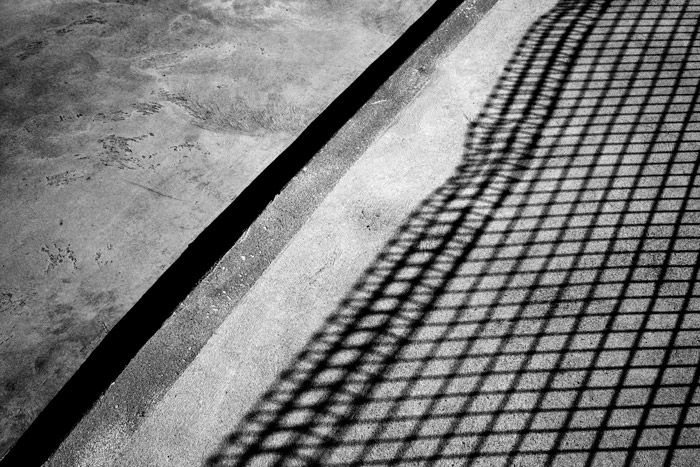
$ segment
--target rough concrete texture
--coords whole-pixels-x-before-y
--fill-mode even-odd
[[[97,343],[204,226],[335,97],[433,1],[228,1],[183,0],[169,1],[1,1],[0,8],[0,192],[0,318],[0,454],[5,451]]]
[[[491,0],[466,0],[458,7],[374,94],[367,102],[290,181],[234,246],[181,304],[159,330],[139,352],[89,412],[71,432],[51,458],[50,465],[75,465],[88,458],[93,465],[107,464],[116,456],[147,414],[186,368],[229,313],[298,231],[343,175],[362,155],[370,144],[389,127],[403,108],[410,103],[431,78],[436,63],[465,37],[495,2]]]
[[[700,2],[639,0],[537,2],[502,0],[450,55],[438,64],[432,82],[387,132],[368,149],[229,316],[195,360],[146,419],[117,465],[192,465],[208,457],[211,465],[696,465],[700,450],[700,230],[699,89]]]
[[[117,426],[102,432],[105,445],[112,439],[125,444],[125,452],[118,461],[102,458],[87,445],[82,452],[82,465],[195,465],[217,452],[216,448],[255,401],[335,309],[343,297],[416,205],[451,174],[462,158],[465,126],[476,116],[521,36],[536,17],[552,6],[553,2],[501,2],[485,17],[456,49],[437,63],[430,81],[417,100],[401,113],[396,123],[363,154],[289,244],[237,306],[191,365],[143,421],[141,427],[130,439],[114,436]],[[495,28],[504,33],[494,35]]]

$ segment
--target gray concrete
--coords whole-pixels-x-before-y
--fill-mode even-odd
[[[102,457],[107,447],[117,445],[124,450],[116,465],[194,465],[215,453],[219,444],[262,393],[333,311],[415,206],[451,174],[462,158],[464,129],[471,119],[475,119],[522,34],[537,16],[552,6],[554,2],[500,2],[456,48],[438,62],[428,85],[414,102],[402,112],[390,129],[374,142],[342,179],[244,298],[230,311],[230,315],[191,365],[144,418],[139,429],[132,435],[119,424],[106,427],[79,451],[80,465],[110,465],[114,460]],[[215,312],[203,307],[199,313]],[[496,29],[506,33],[494,35]]]
[[[22,1],[0,1],[0,239],[0,451],[2,455],[102,338],[185,247],[305,126],[431,4],[432,0],[408,2],[242,1]]]
[[[700,1],[684,1],[540,2],[501,0],[467,37],[436,66],[429,84],[345,175],[232,312],[132,436],[120,436],[118,425],[101,436],[118,440],[123,449],[118,458],[105,458],[89,447],[80,453],[83,465],[193,465],[208,459],[212,465],[696,465],[700,450],[700,374],[699,223],[700,203],[697,117],[700,104],[698,63]]]
[[[494,2],[490,0],[470,0],[464,2],[419,48],[328,143],[290,182],[214,269],[178,308],[164,325],[143,348],[63,443],[52,459],[52,465],[74,465],[90,451],[92,460],[114,458],[123,446],[125,440],[138,428],[144,417],[160,399],[193,359],[219,325],[306,221],[343,175],[365,151],[375,138],[381,135],[402,110],[432,78],[436,63],[470,31]]]

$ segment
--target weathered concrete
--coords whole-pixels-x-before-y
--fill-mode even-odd
[[[376,92],[371,98],[309,162],[270,204],[244,235],[222,259],[220,263],[177,309],[171,317],[141,350],[90,411],[73,430],[52,458],[52,465],[74,465],[87,456],[92,460],[114,458],[151,409],[184,370],[238,301],[244,296],[272,261],[284,248],[342,176],[365,151],[371,142],[386,129],[401,111],[431,79],[436,62],[457,44],[478,22],[493,4],[494,0],[467,0],[461,5]]]
[[[382,137],[373,144],[343,178],[310,219],[237,306],[193,363],[145,418],[140,429],[131,437],[124,437],[118,424],[108,428],[80,453],[84,465],[111,463],[99,448],[113,442],[126,444],[126,451],[116,464],[137,465],[194,465],[216,452],[215,448],[313,333],[329,315],[416,204],[449,176],[462,158],[464,130],[470,119],[475,118],[522,34],[535,18],[554,3],[537,2],[500,2],[452,53],[438,62],[428,86]]]
[[[48,1],[16,2],[4,0],[0,3],[0,219],[0,330],[0,453],[4,452],[101,339],[198,232],[348,84],[433,2],[429,0],[411,2],[239,1]]]
[[[431,83],[385,134],[369,147],[230,315],[133,436],[117,465],[192,465],[208,457],[211,465],[695,465],[700,451],[700,297],[698,293],[700,242],[699,77],[700,2],[692,0],[561,1],[531,26],[536,16],[555,4],[502,0],[460,45],[437,66]],[[507,30],[511,37],[501,40],[495,30]],[[85,451],[85,464],[98,462]]]

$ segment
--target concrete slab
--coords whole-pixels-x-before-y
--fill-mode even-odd
[[[396,2],[254,1],[47,1],[0,2],[0,219],[0,327],[0,457],[103,337],[184,248],[315,116],[408,27],[433,1]]]
[[[281,371],[333,311],[415,206],[450,175],[463,157],[464,129],[470,120],[476,118],[502,70],[528,26],[554,3],[500,2],[452,53],[439,61],[429,84],[392,127],[354,165],[243,300],[231,311],[230,316],[192,364],[145,419],[139,430],[131,437],[124,437],[117,426],[105,430],[92,446],[108,445],[110,439],[125,445],[125,451],[117,465],[195,465],[214,453],[219,443]],[[114,460],[101,458],[101,452],[87,445],[81,455],[83,465],[109,465]],[[494,36],[494,29],[505,32]]]
[[[532,2],[502,0],[449,56],[440,62],[428,87],[345,176],[145,420],[116,465],[210,464],[220,465],[693,465],[700,452],[700,287],[700,160],[697,156],[700,98],[700,2],[640,0]],[[509,42],[492,33],[501,28],[513,34]]]
[[[90,359],[90,373],[82,370],[51,404],[49,408],[13,450],[11,458],[19,460],[35,459],[39,463],[53,453],[52,463],[60,465],[74,465],[86,450],[101,453],[92,457],[111,458],[121,449],[123,442],[139,427],[144,415],[155,405],[194,358],[232,309],[285,247],[343,175],[430,80],[436,63],[465,37],[495,2],[491,0],[469,0],[464,2],[440,3],[410,29],[409,33],[393,46],[388,56],[381,59],[387,80],[378,88],[351,102],[365,102],[348,121],[338,129],[322,148],[317,149],[279,193],[265,208],[203,281],[202,285],[189,294],[155,333],[126,366],[117,372],[110,369],[110,387],[93,384],[93,380],[104,371],[104,359]],[[91,398],[83,411],[77,411],[74,404],[75,394],[96,386],[102,388],[97,400]],[[376,72],[368,70],[370,77]]]

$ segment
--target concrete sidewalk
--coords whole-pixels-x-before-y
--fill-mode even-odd
[[[37,0],[22,2],[2,0],[0,8],[0,308],[0,458],[122,318],[187,247],[328,105],[433,4],[432,0],[361,2],[234,0],[151,0],[147,1]]]
[[[77,456],[83,465],[420,465],[695,465],[700,452],[700,310],[699,279],[700,227],[699,91],[700,1],[676,0],[662,6],[652,0],[574,1],[501,0],[455,49],[440,60],[427,87],[345,175],[182,374],[133,434],[122,435],[119,425],[96,435]]]

